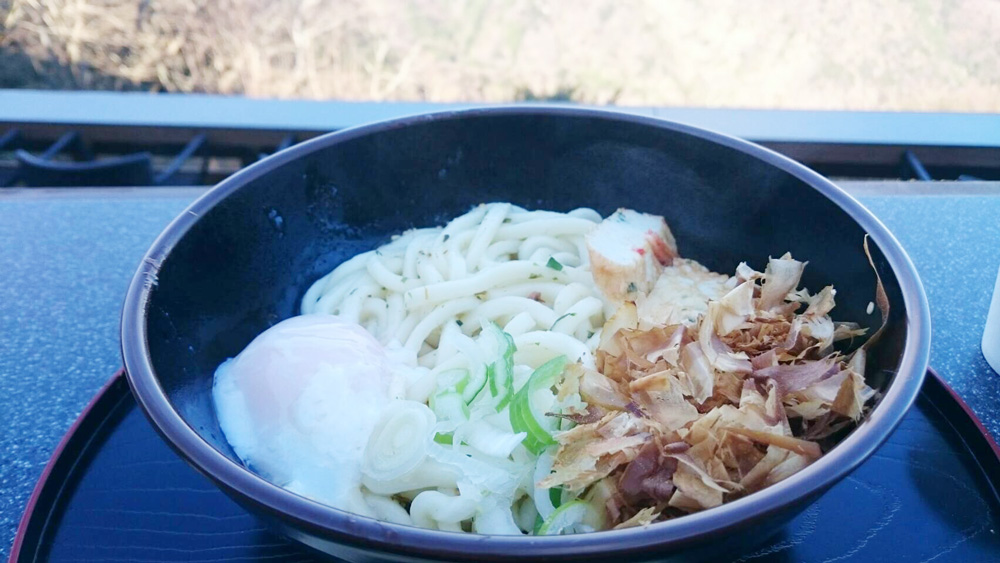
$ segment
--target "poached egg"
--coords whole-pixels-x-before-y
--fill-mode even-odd
[[[238,355],[220,365],[214,376],[213,397],[220,426],[235,453],[248,467],[273,482],[303,496],[361,515],[374,515],[361,493],[361,467],[367,442],[386,405],[392,397],[394,367],[381,344],[361,326],[332,315],[317,314],[289,318],[261,333]]]

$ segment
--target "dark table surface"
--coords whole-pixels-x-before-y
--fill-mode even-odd
[[[117,330],[120,306],[130,277],[145,250],[162,228],[203,190],[199,188],[141,189],[0,190],[0,425],[0,560],[5,560],[28,496],[59,439],[94,394],[120,364]],[[931,363],[977,413],[994,436],[1000,436],[1000,377],[989,368],[979,350],[983,327],[1000,260],[1000,184],[867,184],[843,183],[890,228],[910,254],[922,278],[930,302],[933,327]]]

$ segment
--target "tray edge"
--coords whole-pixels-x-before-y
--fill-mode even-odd
[[[97,391],[70,426],[62,436],[42,471],[27,501],[16,531],[7,563],[18,563],[25,537],[35,509],[51,474],[66,448],[73,439],[78,429],[82,425],[89,415],[106,396],[111,388],[116,384],[124,380],[124,368],[119,368]]]
[[[51,475],[65,450],[87,418],[108,395],[109,391],[117,384],[121,384],[125,378],[124,368],[120,368],[99,389],[63,435],[43,469],[26,503],[21,519],[17,528],[7,563],[18,563],[24,544],[24,540],[35,509]],[[985,440],[988,447],[992,452],[996,463],[1000,465],[1000,446],[972,409],[932,367],[928,367],[927,372],[930,377],[926,378],[920,394],[927,392],[928,381],[939,387],[938,393],[943,391],[967,417]],[[989,479],[987,468],[983,466],[981,461],[977,458],[978,465],[999,498],[1000,492],[999,485]],[[961,436],[964,435],[957,426],[949,421],[949,425]],[[123,389],[127,394],[132,392],[126,384]],[[939,410],[936,403],[932,403]]]

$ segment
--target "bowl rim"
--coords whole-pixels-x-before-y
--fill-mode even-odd
[[[853,197],[808,167],[762,146],[715,131],[621,110],[534,104],[520,104],[434,112],[382,121],[325,134],[291,147],[255,163],[219,183],[196,200],[166,227],[144,256],[129,285],[122,312],[121,325],[122,354],[128,381],[136,400],[161,437],[185,459],[229,494],[340,544],[389,553],[440,557],[490,559],[612,555],[616,553],[651,551],[668,547],[680,547],[710,538],[720,538],[747,521],[760,520],[828,489],[855,469],[888,438],[918,395],[928,365],[930,349],[930,313],[925,293],[914,264],[889,230]],[[712,509],[645,527],[563,536],[488,536],[438,531],[388,523],[346,512],[305,498],[269,482],[224,455],[208,443],[177,413],[160,385],[149,356],[146,328],[148,301],[162,261],[200,217],[237,189],[283,164],[324,148],[366,135],[431,122],[477,117],[547,116],[623,121],[692,136],[734,149],[783,170],[821,193],[843,210],[867,232],[881,250],[900,285],[908,332],[897,374],[875,410],[842,442],[814,463],[778,484]]]

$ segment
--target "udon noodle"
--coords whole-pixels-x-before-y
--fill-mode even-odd
[[[302,314],[329,313],[360,324],[385,345],[401,345],[419,365],[433,369],[456,367],[456,350],[471,350],[468,338],[478,332],[484,322],[494,321],[515,338],[518,362],[536,367],[557,354],[591,363],[594,339],[610,310],[602,300],[590,271],[585,235],[603,219],[592,209],[578,209],[565,214],[547,211],[530,211],[505,203],[478,206],[442,227],[410,230],[377,249],[352,258],[312,285],[302,301]],[[454,336],[451,342],[441,342],[443,335]],[[446,330],[450,325],[460,329],[451,334]]]
[[[481,334],[485,326],[497,326],[514,340],[510,388],[521,388],[534,369],[560,355],[592,368],[600,330],[613,307],[605,303],[590,271],[586,237],[603,219],[592,209],[579,209],[568,212],[530,211],[507,203],[481,204],[442,227],[413,229],[393,238],[388,244],[348,260],[311,286],[302,300],[302,314],[327,313],[362,326],[389,350],[394,360],[412,367],[402,399],[375,429],[366,452],[364,478],[367,504],[379,518],[457,532],[465,526],[481,533],[515,534],[532,527],[539,513],[549,515],[555,510],[547,493],[538,499],[542,507],[524,506],[516,524],[513,504],[534,504],[535,457],[518,447],[525,435],[512,430],[507,407],[489,399],[473,401],[466,391],[467,414],[443,421],[423,405],[442,395],[441,375],[448,377],[466,370],[470,381],[484,381],[494,359],[489,356],[493,342]],[[433,445],[418,469],[400,469],[399,432],[413,432],[416,427],[450,437],[454,444]],[[547,429],[557,430],[560,423],[553,421]]]

